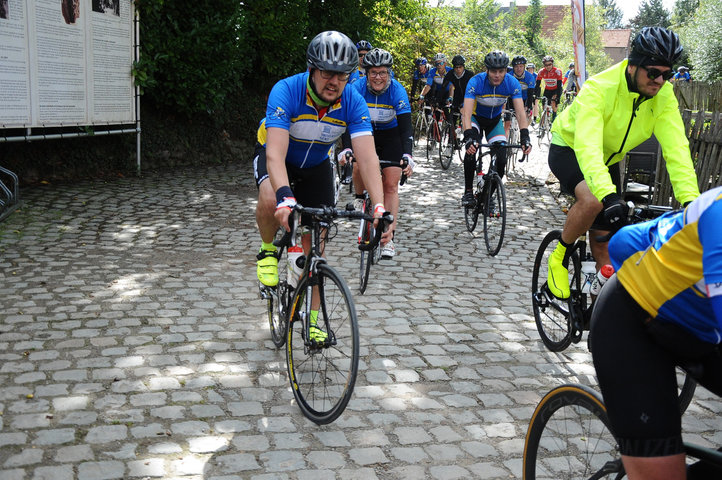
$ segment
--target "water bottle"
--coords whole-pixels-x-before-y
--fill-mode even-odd
[[[287,283],[294,288],[297,286],[299,278],[303,270],[303,266],[305,262],[305,258],[302,247],[298,245],[288,247],[287,258],[288,262],[287,277]]]
[[[590,292],[593,295],[598,295],[602,288],[603,284],[614,274],[614,269],[612,265],[604,265],[595,276],[593,281],[591,285]]]
[[[478,190],[482,190],[484,185],[484,173],[480,171],[480,172],[477,173],[477,182]]]
[[[596,266],[594,261],[583,261],[581,265],[581,272],[584,277],[583,280],[582,293],[586,294],[590,293],[592,283],[596,275]]]

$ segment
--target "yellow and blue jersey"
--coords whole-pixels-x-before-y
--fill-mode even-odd
[[[512,75],[507,73],[499,86],[492,86],[487,79],[487,72],[482,72],[474,76],[468,83],[464,98],[472,98],[476,100],[476,103],[473,115],[482,118],[493,118],[500,115],[503,108],[506,103],[508,98],[522,98],[520,82]]]
[[[722,187],[717,187],[702,194],[683,211],[671,212],[651,221],[625,227],[613,236],[609,244],[609,254],[620,282],[640,306],[653,317],[677,324],[691,332],[703,341],[718,344],[722,339],[722,318],[715,311],[722,300]]]
[[[354,88],[345,87],[341,97],[334,104],[330,105],[324,115],[320,116],[313,104],[307,90],[308,71],[279,81],[273,88],[268,99],[265,122],[261,124],[258,134],[259,143],[265,144],[266,128],[271,127],[281,128],[289,131],[289,143],[286,159],[287,163],[302,168],[309,168],[320,164],[327,158],[330,147],[348,128],[351,138],[363,135],[372,135],[372,129],[369,112],[366,102]]]
[[[386,130],[398,126],[397,115],[407,113],[411,113],[411,109],[408,96],[403,86],[396,79],[392,79],[389,88],[382,94],[377,96],[370,91],[365,82],[358,82],[349,88],[355,88],[362,95],[368,106],[372,124],[374,130]]]

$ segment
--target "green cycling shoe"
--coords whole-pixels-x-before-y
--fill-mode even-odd
[[[565,256],[567,248],[559,242],[548,260],[548,275],[547,284],[550,291],[554,296],[560,299],[567,299],[570,295],[569,274],[568,269],[564,264]]]
[[[257,257],[257,277],[262,284],[269,287],[273,287],[277,285],[279,281],[278,272],[278,264],[277,251],[274,246],[274,250],[267,250],[261,249]]]

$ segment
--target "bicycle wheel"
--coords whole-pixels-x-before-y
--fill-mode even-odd
[[[359,289],[360,294],[364,293],[367,287],[370,270],[370,268],[373,262],[373,251],[359,251],[360,255],[360,259],[359,280],[360,280]],[[361,244],[368,244],[372,240],[375,233],[372,223],[361,219],[361,225],[359,235]],[[371,203],[369,198],[365,199],[364,213],[371,210]]]
[[[451,131],[452,127],[449,123],[445,123],[443,130],[441,134],[441,139],[439,143],[439,158],[442,169],[447,170],[450,166],[454,151],[454,145]]]
[[[618,452],[616,440],[612,433],[604,404],[600,395],[585,385],[562,385],[550,391],[539,403],[535,410],[526,435],[523,459],[523,480],[554,479],[622,478],[624,474],[621,457]]]
[[[278,261],[279,269],[279,273],[284,272],[279,277],[279,282],[276,287],[268,288],[267,307],[269,324],[272,340],[275,346],[279,348],[283,346],[286,340],[287,329],[288,325],[287,317],[288,307],[288,301],[292,292],[292,288],[288,285],[286,276],[287,254],[286,247],[279,249],[279,257]],[[278,239],[282,234],[282,227],[277,234]]]
[[[547,115],[546,109],[544,110],[541,116],[538,126],[538,130],[537,134],[538,140],[538,146],[542,146],[542,142],[546,135]]]
[[[436,140],[438,137],[437,132],[438,126],[434,120],[429,125],[427,130],[426,141],[426,157],[429,162],[432,160],[432,153],[436,148],[437,143]]]
[[[483,218],[484,237],[489,255],[494,256],[499,252],[504,238],[506,219],[506,207],[505,190],[501,179],[496,172],[486,175],[486,195],[484,203]]]
[[[482,197],[482,193],[476,186],[477,190],[475,193],[475,204],[472,206],[465,206],[464,209],[465,222],[468,232],[472,233],[474,230],[477,224],[479,213],[481,210],[480,206]]]
[[[697,383],[695,379],[678,367],[677,369],[678,373],[678,384],[681,384],[678,395],[680,408],[680,413],[684,413],[691,402],[693,398]]]
[[[555,230],[548,233],[542,241],[536,254],[532,276],[532,301],[535,320],[538,331],[545,346],[552,352],[562,351],[571,344],[571,317],[570,313],[571,299],[563,300],[558,299],[552,295],[547,286],[548,260],[561,236],[561,231]],[[570,264],[575,264],[570,257]]]
[[[425,137],[426,132],[427,128],[424,114],[422,109],[417,114],[416,120],[414,124],[414,133],[413,131],[414,139],[414,146],[418,147],[419,144],[422,137]]]
[[[545,134],[547,143],[551,142],[552,133],[551,132],[552,124],[551,117],[552,113],[551,110],[547,112],[546,121]]]
[[[509,140],[509,145],[518,145],[520,141],[519,127],[515,116],[513,116],[511,122]],[[519,151],[517,148],[507,148],[507,172],[511,172],[514,171]]]
[[[318,425],[331,423],[344,411],[352,394],[358,369],[359,355],[359,335],[355,308],[349,289],[336,271],[325,263],[319,263],[314,281],[318,282],[317,287],[311,287],[307,278],[302,281],[292,301],[287,347],[287,364],[289,377],[295,398],[303,414]],[[320,303],[318,317],[318,326],[328,333],[328,340],[324,345],[320,346],[307,340],[305,320],[303,317],[310,311],[312,290],[316,290]]]

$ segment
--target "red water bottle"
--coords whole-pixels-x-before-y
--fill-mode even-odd
[[[598,295],[606,281],[614,274],[614,269],[612,265],[604,265],[599,271],[595,277],[591,285],[590,290],[591,295]]]

